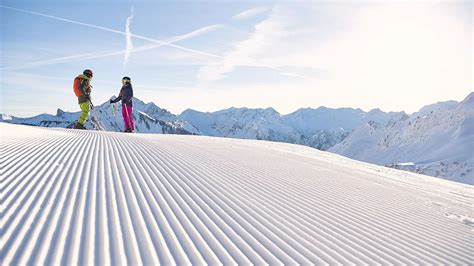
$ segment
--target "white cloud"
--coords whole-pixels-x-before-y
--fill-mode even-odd
[[[324,105],[328,102],[343,102],[349,106],[356,106],[368,109],[379,106],[387,110],[399,110],[414,111],[425,104],[442,100],[464,98],[470,90],[472,65],[471,59],[472,49],[471,35],[472,27],[467,31],[461,26],[455,13],[450,13],[445,6],[450,4],[396,2],[388,4],[359,4],[355,5],[335,4],[293,4],[277,5],[266,20],[256,25],[255,30],[247,39],[240,42],[225,57],[214,65],[205,66],[199,70],[199,78],[203,81],[212,81],[221,79],[232,74],[236,66],[255,65],[273,68],[282,74],[296,76],[300,74],[285,71],[286,68],[303,68],[320,69],[329,74],[324,79],[310,78],[305,85],[298,85],[307,88],[305,97],[314,99],[313,106]],[[275,84],[269,79],[266,84],[272,88]],[[288,97],[294,92],[289,88]]]
[[[283,18],[279,14],[279,7],[275,7],[269,18],[255,26],[255,30],[249,37],[249,38],[240,42],[221,60],[217,64],[205,66],[199,70],[198,77],[201,81],[212,81],[222,79],[225,75],[233,70],[237,66],[260,66],[269,68],[273,68],[273,65],[264,63],[258,59],[263,50],[267,53],[272,51],[272,47],[288,34]]]
[[[232,19],[237,20],[244,20],[253,17],[257,15],[265,12],[269,10],[267,7],[256,7],[242,12],[233,16]]]

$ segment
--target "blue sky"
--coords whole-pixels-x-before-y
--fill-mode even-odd
[[[230,107],[272,107],[284,114],[305,107],[352,107],[365,109],[380,108],[385,111],[415,112],[424,105],[439,101],[461,100],[471,92],[473,81],[472,53],[473,1],[430,2],[382,1],[117,1],[14,1],[2,0],[0,9],[1,30],[1,60],[0,65],[1,113],[25,117],[41,113],[55,113],[57,108],[69,111],[79,111],[77,101],[72,91],[72,80],[86,68],[94,70],[92,101],[99,105],[118,93],[122,76],[131,76],[136,97],[146,102],[151,101],[178,114],[187,108],[203,111],[213,111]]]

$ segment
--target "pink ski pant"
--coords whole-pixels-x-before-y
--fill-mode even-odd
[[[125,129],[131,128],[130,129],[134,130],[134,120],[133,122],[132,112],[133,106],[123,105],[122,106],[122,114],[124,121]]]

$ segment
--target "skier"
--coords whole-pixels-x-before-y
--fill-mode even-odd
[[[84,70],[82,75],[78,75],[74,80],[73,88],[75,93],[78,98],[78,102],[81,109],[81,113],[79,118],[77,122],[73,127],[75,129],[86,129],[84,125],[86,121],[89,116],[90,111],[91,99],[90,95],[92,86],[90,85],[90,81],[93,76],[93,72],[88,69]]]
[[[135,132],[134,123],[132,115],[133,104],[132,99],[133,95],[133,91],[130,78],[128,77],[123,77],[122,80],[122,87],[120,91],[119,95],[116,99],[112,100],[111,98],[110,103],[112,104],[122,100],[122,114],[124,121],[125,128],[124,132],[132,133]]]

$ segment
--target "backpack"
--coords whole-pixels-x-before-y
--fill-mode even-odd
[[[79,84],[82,82],[82,78],[79,77],[79,76],[74,79],[73,87],[74,91],[74,92],[77,97],[80,97],[82,94],[79,88]]]
[[[81,83],[85,81],[84,77],[78,76],[74,79],[73,87],[75,95],[78,97],[82,96],[82,93],[79,87]],[[89,86],[86,85],[85,91],[86,91],[90,90]]]

